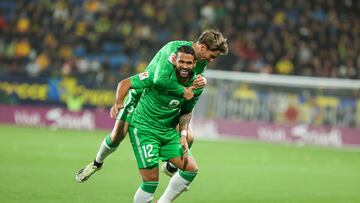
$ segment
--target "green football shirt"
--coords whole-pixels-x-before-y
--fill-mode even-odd
[[[191,112],[200,96],[201,91],[194,95],[194,98],[190,100],[185,100],[181,94],[181,96],[171,93],[165,86],[165,88],[157,86],[154,83],[153,75],[146,72],[130,77],[132,88],[137,89],[144,89],[140,99],[134,111],[130,124],[135,125],[139,127],[146,128],[162,132],[174,130],[179,121],[180,113],[181,111],[186,112]],[[192,77],[186,84],[181,84],[177,79],[175,68],[173,67],[166,80],[177,83],[183,87],[187,87],[191,86],[192,82],[195,78],[195,73]]]
[[[146,69],[150,75],[154,75],[153,80],[155,85],[161,88],[166,88],[168,92],[175,94],[179,96],[183,96],[184,92],[184,86],[178,83],[177,81],[169,80],[169,77],[172,73],[174,69],[173,65],[172,60],[177,55],[175,53],[178,48],[184,45],[191,46],[194,44],[190,41],[171,41],[165,45],[159,50],[151,61],[148,65]],[[196,75],[203,74],[206,68],[208,61],[202,61],[198,60],[195,66],[193,71]]]
[[[180,47],[184,45],[192,46],[193,42],[189,41],[171,41],[162,47],[156,54],[147,67],[146,70],[149,74],[153,75],[152,79],[156,86],[159,86],[161,89],[166,87],[168,92],[181,96],[184,94],[184,86],[180,84],[176,81],[168,80],[169,75],[171,74],[174,69],[173,63],[171,58],[176,57],[175,51]],[[205,70],[208,63],[207,61],[197,60],[193,71],[196,75],[203,74]],[[139,99],[141,95],[143,90],[139,89],[130,92],[133,102],[128,102],[132,104],[136,104],[138,99]],[[202,92],[195,89],[195,93]]]

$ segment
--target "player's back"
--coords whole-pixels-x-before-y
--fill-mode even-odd
[[[155,74],[155,72],[158,65],[162,68],[168,69],[168,74],[173,68],[173,58],[176,57],[176,52],[178,48],[185,45],[188,46],[192,46],[194,42],[188,41],[173,41],[169,42],[160,49],[148,65],[146,69],[150,74]],[[204,71],[207,65],[207,61],[197,61],[194,70],[193,70],[196,75],[199,74],[203,74]]]

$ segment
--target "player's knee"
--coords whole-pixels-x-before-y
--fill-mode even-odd
[[[139,169],[139,171],[142,177],[143,181],[158,181],[159,179],[159,171],[158,164],[154,164],[153,166],[148,166],[148,168]]]
[[[147,174],[142,176],[144,182],[145,181],[158,181],[159,180],[158,175],[154,174]]]
[[[188,131],[187,140],[189,148],[191,148],[192,145],[194,141],[194,136],[192,130],[190,130]]]
[[[190,171],[194,172],[198,172],[199,170],[198,166],[196,164]]]
[[[190,149],[192,145],[194,141],[194,140],[193,136],[188,136],[187,139],[188,145]]]
[[[198,165],[195,163],[191,163],[193,164],[189,164],[186,168],[185,170],[187,171],[194,172],[198,172],[199,170]]]

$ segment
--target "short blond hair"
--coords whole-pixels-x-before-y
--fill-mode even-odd
[[[223,35],[221,32],[211,29],[207,30],[205,30],[200,36],[197,41],[197,43],[202,43],[206,45],[209,50],[214,51],[220,51],[221,54],[224,55],[228,53],[228,49],[227,40]]]

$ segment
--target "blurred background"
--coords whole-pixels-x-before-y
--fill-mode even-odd
[[[360,178],[355,172],[360,166],[358,150],[360,146],[360,0],[321,0],[311,1],[289,0],[181,0],[57,0],[0,0],[0,110],[1,136],[15,151],[20,148],[15,144],[24,140],[23,133],[35,129],[17,126],[44,127],[57,131],[40,131],[44,134],[58,133],[58,137],[68,133],[67,129],[76,129],[71,137],[65,137],[57,147],[60,152],[76,139],[80,139],[76,134],[97,133],[88,149],[74,165],[73,172],[95,151],[105,133],[96,130],[110,130],[114,122],[108,115],[109,109],[115,100],[115,90],[119,81],[134,74],[142,72],[158,50],[169,41],[176,40],[196,41],[197,37],[206,29],[212,28],[221,31],[227,39],[229,46],[229,54],[208,65],[205,75],[208,79],[208,85],[196,108],[192,122],[197,137],[218,140],[240,140],[240,144],[232,147],[239,149],[248,146],[241,141],[250,140],[280,143],[290,143],[292,147],[309,145],[326,147],[328,157],[321,159],[312,151],[302,151],[299,156],[287,151],[278,155],[289,154],[290,158],[279,159],[292,165],[299,160],[297,167],[285,167],[280,170],[291,169],[295,174],[288,177],[300,176],[295,169],[313,165],[312,169],[304,168],[304,172],[319,167],[321,172],[306,177],[310,179],[327,170],[320,166],[345,167],[326,175],[338,177],[329,187],[340,183],[349,187],[335,198],[330,194],[319,189],[321,195],[307,202],[357,202],[360,198],[356,191]],[[246,199],[236,199],[240,191],[234,192],[232,198],[211,199],[215,202],[279,202],[306,202],[303,198],[297,199],[293,196],[305,197],[312,192],[303,187],[300,193],[287,198],[276,196],[265,196],[263,200],[254,198],[254,193],[244,193]],[[252,146],[259,151],[228,152],[228,154],[247,154],[255,159],[238,160],[239,163],[272,163],[271,154],[277,150],[260,151],[268,145]],[[184,199],[188,202],[211,202],[199,185],[195,187],[204,193],[203,199]],[[339,156],[337,150],[350,150],[352,153]],[[235,167],[235,163],[229,161],[225,168]],[[16,189],[10,190],[4,186],[4,190],[16,195]],[[6,202],[16,201],[13,196],[9,195]],[[345,181],[338,174],[349,174]],[[325,178],[318,181],[319,185],[326,183]],[[275,167],[269,171],[282,173]],[[238,178],[253,178],[256,174]],[[231,145],[224,145],[224,151],[228,150]],[[70,202],[65,197],[59,202]],[[43,202],[54,197],[50,194]],[[11,177],[22,176],[15,172]],[[18,135],[11,138],[4,134]],[[76,146],[71,153],[77,154]],[[3,151],[0,155],[7,156],[7,152]],[[229,177],[218,177],[219,181]],[[0,196],[6,195],[0,189]],[[39,202],[35,195],[34,202]],[[235,172],[245,168],[237,168]]]
[[[71,112],[89,108],[98,112],[105,111],[113,104],[117,82],[132,75],[143,71],[156,52],[165,44],[172,40],[196,40],[203,30],[210,28],[218,29],[227,37],[230,50],[228,55],[219,57],[216,62],[208,64],[209,85],[197,109],[196,117],[202,125],[208,124],[215,133],[203,133],[201,127],[199,134],[212,137],[220,135],[233,135],[259,137],[259,132],[239,133],[241,123],[251,122],[256,125],[261,124],[278,124],[292,127],[301,124],[329,127],[326,129],[319,129],[319,135],[339,134],[338,131],[331,131],[330,127],[339,127],[340,136],[338,145],[342,145],[342,136],[348,134],[359,134],[360,118],[360,16],[360,2],[353,0],[284,1],[212,0],[191,1],[159,0],[146,1],[112,0],[17,1],[3,0],[0,4],[0,101],[4,104],[19,105],[54,106],[67,107]],[[234,132],[221,132],[219,120],[234,123]],[[44,124],[41,118],[32,122],[31,116],[23,112],[18,120],[29,121],[31,125]],[[360,135],[349,139],[358,144]],[[51,117],[61,116],[63,112],[57,111]],[[268,134],[279,133],[278,129],[273,129]],[[111,120],[105,129],[112,125]],[[12,116],[4,116],[9,120]],[[204,121],[210,119],[213,123]]]

